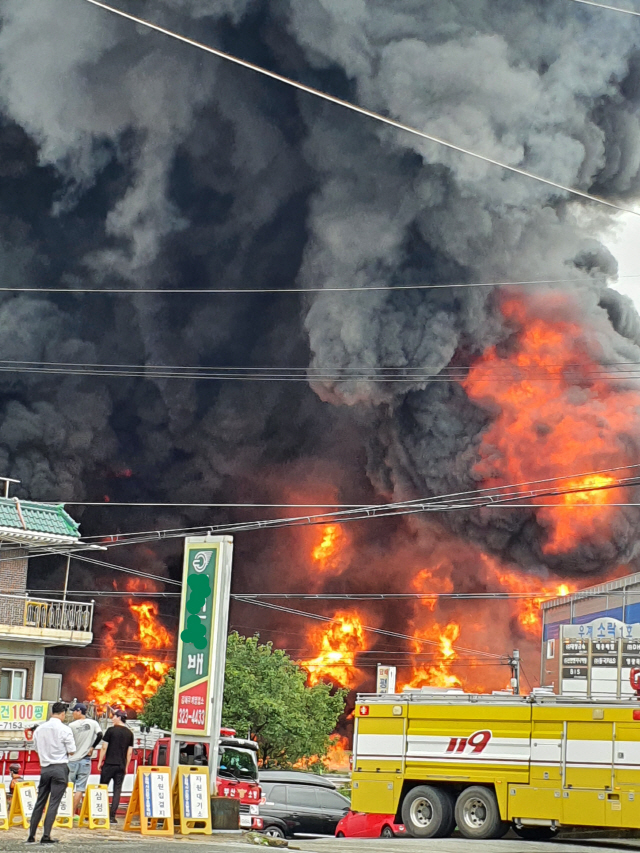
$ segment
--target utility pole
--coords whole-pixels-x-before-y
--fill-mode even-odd
[[[513,650],[512,656],[509,660],[509,664],[512,672],[511,683],[514,695],[520,695],[520,653],[518,649]]]

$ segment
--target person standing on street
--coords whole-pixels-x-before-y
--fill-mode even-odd
[[[72,708],[73,720],[70,725],[76,745],[76,750],[69,758],[69,781],[74,784],[73,810],[76,814],[86,788],[91,769],[91,758],[93,750],[102,739],[102,730],[96,721],[86,716],[87,708],[84,704],[78,703]]]
[[[101,752],[97,768],[101,771],[100,784],[108,785],[113,779],[113,794],[110,812],[110,821],[113,825],[117,823],[116,817],[119,804],[122,786],[128,765],[131,759],[134,739],[133,734],[126,724],[127,714],[123,711],[119,710],[114,713],[113,719],[114,725],[104,733],[101,745]]]
[[[7,804],[9,805],[13,796],[15,789],[16,783],[23,780],[21,773],[21,769],[19,764],[15,763],[10,765],[10,781],[9,790],[7,798]]]
[[[43,834],[40,840],[42,844],[57,843],[58,839],[52,839],[50,834],[61,801],[67,788],[69,772],[68,757],[77,750],[72,731],[63,721],[68,707],[64,703],[56,702],[52,706],[50,719],[35,730],[33,741],[40,760],[41,770],[37,799],[31,816],[28,843],[35,842],[36,832],[48,799],[49,803],[45,817]]]

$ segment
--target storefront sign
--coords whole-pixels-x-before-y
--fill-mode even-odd
[[[212,704],[220,706],[226,647],[226,627],[228,612],[228,594],[232,540],[228,537],[186,538],[176,674],[176,686],[172,732],[182,736],[209,736],[211,732]],[[219,701],[213,702],[213,695],[220,693]]]
[[[15,730],[21,730],[46,721],[48,713],[48,702],[32,701],[12,701],[0,700],[0,731]]]

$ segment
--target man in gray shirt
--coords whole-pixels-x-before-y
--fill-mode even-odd
[[[74,796],[73,800],[74,814],[77,812],[84,794],[91,771],[91,758],[93,750],[102,739],[102,731],[99,724],[93,719],[86,717],[87,707],[84,703],[78,703],[72,708],[73,720],[70,724],[77,750],[69,758],[69,781],[74,784]]]
[[[67,706],[59,701],[52,704],[50,720],[36,728],[33,741],[40,760],[41,771],[37,798],[31,818],[27,843],[34,843],[36,832],[48,799],[49,803],[44,822],[44,830],[41,839],[42,844],[56,843],[58,839],[52,839],[50,834],[59,806],[67,787],[69,772],[68,757],[76,751],[76,745],[70,728],[62,722],[66,715]]]

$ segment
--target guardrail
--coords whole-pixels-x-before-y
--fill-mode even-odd
[[[0,595],[0,624],[47,629],[90,632],[92,628],[94,602],[79,602],[37,598],[26,595],[22,596],[12,595]]]

